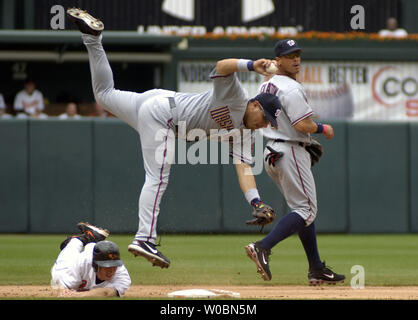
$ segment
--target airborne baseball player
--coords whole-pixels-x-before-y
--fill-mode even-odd
[[[342,283],[346,276],[335,273],[322,262],[318,252],[314,220],[317,214],[317,201],[315,183],[311,168],[321,157],[323,150],[321,145],[316,140],[312,139],[311,134],[322,134],[328,139],[333,138],[334,132],[331,125],[318,123],[312,120],[313,111],[308,103],[304,89],[300,83],[295,80],[300,68],[300,61],[301,49],[293,39],[279,40],[275,46],[277,73],[266,82],[261,85],[260,92],[275,94],[280,99],[282,106],[282,113],[277,117],[278,127],[263,129],[263,134],[268,140],[265,150],[265,170],[281,191],[291,211],[281,219],[264,239],[250,244],[245,247],[248,256],[255,262],[258,271],[264,280],[269,281],[272,277],[269,266],[269,256],[273,247],[291,235],[297,232],[304,247],[309,263],[308,281],[311,286],[323,283]]]
[[[227,59],[219,61],[210,75],[213,82],[213,89],[199,94],[185,93],[156,89],[140,93],[115,90],[112,71],[102,45],[102,37],[103,23],[82,10],[73,8],[66,11],[82,33],[82,38],[88,52],[94,94],[97,102],[110,112],[128,124],[139,133],[146,177],[139,199],[139,221],[138,230],[132,243],[128,246],[128,250],[136,256],[143,256],[155,266],[168,269],[171,261],[156,248],[157,226],[161,199],[167,187],[175,142],[175,134],[179,135],[178,128],[182,125],[189,131],[195,129],[203,129],[209,136],[211,130],[218,129],[218,136],[227,140],[235,134],[242,134],[242,140],[234,139],[230,149],[230,154],[236,161],[236,170],[241,188],[247,200],[253,207],[254,223],[262,225],[273,221],[275,215],[273,209],[261,201],[251,169],[253,161],[250,148],[241,148],[241,142],[250,145],[253,137],[253,130],[265,127],[269,124],[277,127],[276,118],[281,108],[279,100],[275,95],[264,93],[250,99],[236,76],[236,71],[254,71],[267,76],[266,67],[272,62],[264,58],[254,61],[243,59]]]

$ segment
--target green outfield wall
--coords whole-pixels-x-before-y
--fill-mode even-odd
[[[13,120],[0,120],[0,232],[47,233],[73,233],[77,222],[85,220],[110,229],[113,233],[130,233],[136,231],[138,222],[137,211],[139,194],[145,178],[138,135],[133,129],[116,119],[107,120],[87,119],[74,121],[62,120]],[[322,137],[318,137],[325,147],[325,155],[313,169],[316,180],[319,210],[316,222],[318,232],[359,233],[405,233],[418,231],[418,122],[340,122],[332,122],[336,134],[333,140],[327,141]],[[244,222],[250,218],[251,210],[239,188],[233,163],[228,164],[174,164],[171,169],[170,182],[162,202],[158,228],[161,233],[184,232],[253,232],[259,229],[246,226]],[[277,210],[279,218],[289,211],[282,196],[276,186],[264,172],[255,177],[263,199]],[[188,142],[187,149],[193,144]]]

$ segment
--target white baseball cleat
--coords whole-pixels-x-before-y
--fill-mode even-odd
[[[70,8],[66,10],[70,19],[76,24],[78,28],[82,33],[89,34],[96,36],[100,35],[104,29],[104,25],[102,21],[93,17],[84,10],[77,8]]]

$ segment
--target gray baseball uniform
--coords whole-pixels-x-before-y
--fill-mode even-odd
[[[278,125],[277,129],[268,128],[263,130],[263,134],[268,139],[267,146],[272,147],[276,151],[284,153],[284,156],[278,161],[274,167],[265,162],[265,168],[267,173],[278,186],[286,200],[291,210],[299,214],[305,221],[307,226],[313,222],[316,216],[317,210],[317,203],[315,183],[311,169],[311,161],[309,153],[304,149],[304,143],[310,143],[311,139],[310,134],[305,134],[295,129],[294,125],[312,115],[313,112],[307,101],[306,95],[303,86],[292,78],[282,75],[275,75],[268,81],[262,84],[260,88],[260,92],[265,92],[277,95],[282,103],[282,111],[277,119]],[[265,156],[269,153],[268,149],[265,149]]]
[[[155,244],[157,235],[156,228],[161,199],[168,184],[170,168],[174,160],[175,136],[176,127],[185,126],[188,131],[192,129],[203,129],[208,135],[211,129],[224,129],[216,136],[227,139],[231,136],[238,136],[244,127],[243,120],[248,101],[248,96],[235,74],[226,76],[218,75],[214,70],[210,75],[213,82],[213,90],[198,94],[185,93],[156,89],[140,93],[122,91],[114,89],[113,74],[101,42],[102,36],[95,36],[83,34],[82,37],[88,51],[92,79],[93,89],[96,101],[109,111],[128,124],[138,132],[140,136],[146,178],[139,199],[139,225],[135,239],[141,241],[148,241]],[[241,140],[235,139],[229,154],[247,164],[252,164],[251,148],[241,147]],[[251,139],[245,139],[245,143],[251,143]]]

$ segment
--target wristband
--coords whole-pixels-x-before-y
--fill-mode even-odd
[[[260,199],[260,197],[257,189],[256,188],[248,190],[245,194],[245,197],[248,203],[252,205],[252,201],[256,199]]]
[[[248,61],[247,65],[247,69],[250,71],[254,71],[254,61],[250,60],[251,61]]]
[[[255,208],[261,207],[259,206],[263,203],[262,202],[259,198],[256,198],[251,201],[251,205]]]
[[[317,131],[314,133],[322,133],[326,131],[324,130],[326,130],[324,125],[321,123],[317,123]]]
[[[328,126],[327,125],[323,125],[323,132],[321,133],[325,134],[327,132],[328,128]]]
[[[240,71],[254,71],[254,63],[252,60],[246,59],[239,59],[237,63],[237,70]]]

